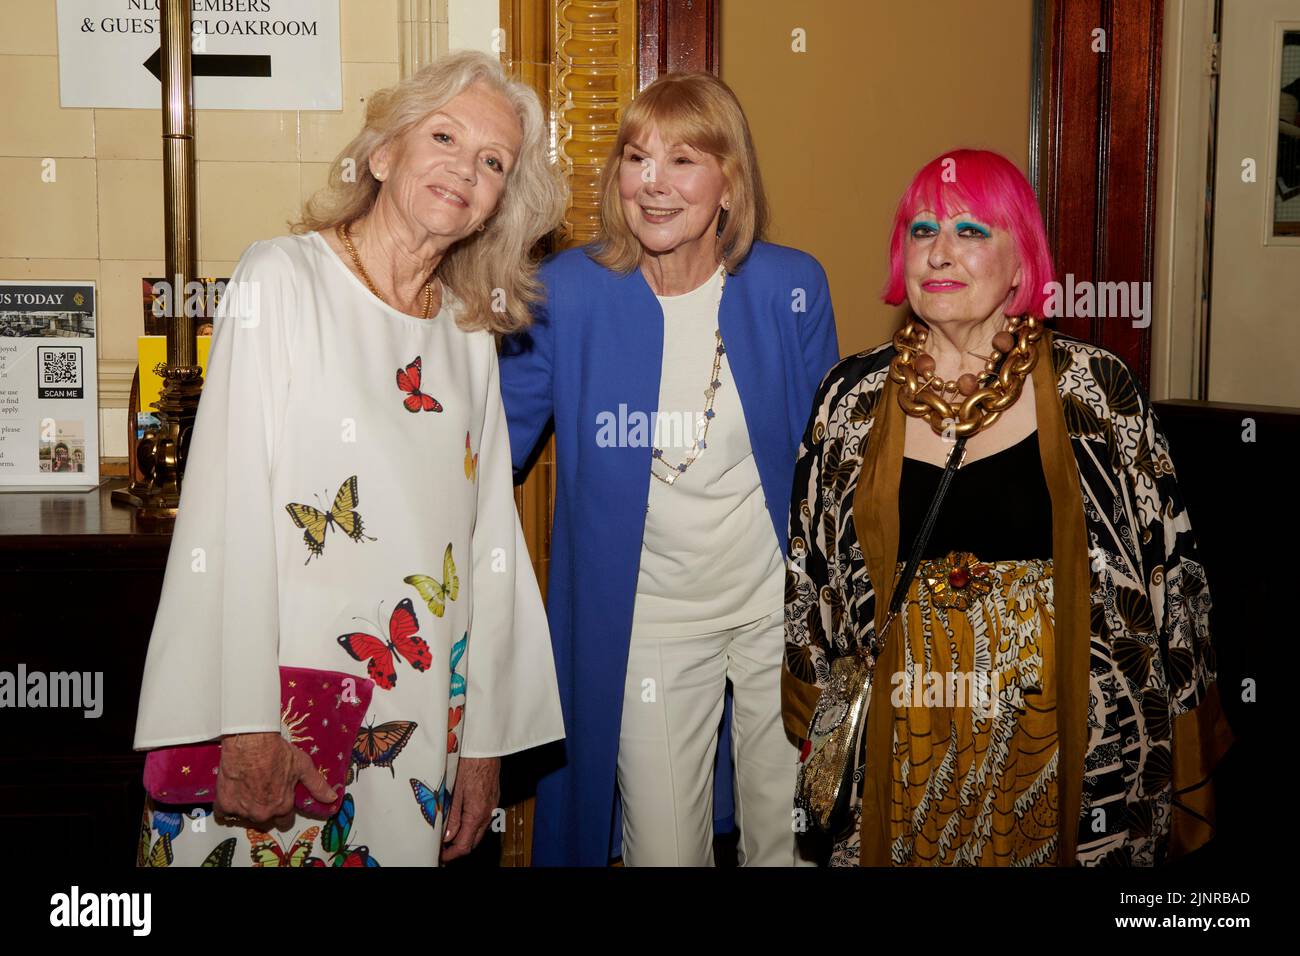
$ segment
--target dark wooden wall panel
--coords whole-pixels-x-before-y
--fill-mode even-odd
[[[1050,29],[1044,40],[1050,47],[1042,158],[1043,207],[1060,282],[1072,273],[1076,282],[1151,282],[1153,269],[1162,0],[1047,0]],[[1061,317],[1055,319],[1056,328],[1114,351],[1134,368],[1145,387],[1150,385],[1150,328],[1136,328],[1132,317]],[[1105,30],[1105,51],[1094,51],[1094,30]]]
[[[1,710],[6,742],[0,750],[0,826],[16,859],[89,862],[114,870],[134,865],[144,798],[142,783],[143,756],[131,749],[147,645],[159,599],[171,536],[139,529],[132,520],[132,512],[112,506],[109,492],[119,479],[87,494],[6,494],[0,509],[0,671],[54,672],[101,672],[102,715],[94,719],[73,708],[18,708]]]
[[[719,28],[720,0],[640,0],[638,6],[639,28],[639,89],[643,89],[664,72],[704,72],[719,73]]]

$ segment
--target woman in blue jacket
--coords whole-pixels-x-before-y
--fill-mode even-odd
[[[601,231],[596,243],[554,255],[538,271],[546,292],[529,332],[506,343],[500,366],[515,469],[523,469],[549,420],[554,419],[558,477],[550,569],[549,618],[566,724],[565,764],[539,782],[533,859],[540,865],[606,865],[620,840],[625,865],[709,865],[712,861],[713,776],[726,683],[734,689],[731,734],[740,860],[747,865],[795,865],[792,799],[798,753],[782,729],[780,694],[787,510],[795,457],[815,389],[839,356],[829,292],[822,267],[804,252],[762,242],[767,208],[747,122],[732,91],[709,74],[664,75],[630,104],[600,181]]]

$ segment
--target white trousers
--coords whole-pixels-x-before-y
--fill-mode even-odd
[[[732,740],[735,774],[735,814],[740,833],[738,853],[742,866],[787,866],[798,865],[792,810],[798,753],[784,733],[781,717],[780,676],[784,644],[784,612],[780,610],[747,625],[722,631],[685,637],[647,638],[632,634],[626,682],[616,775],[622,806],[624,866],[713,866],[713,773],[727,679],[733,684]]]

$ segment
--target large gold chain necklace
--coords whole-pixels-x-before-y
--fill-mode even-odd
[[[380,293],[368,274],[362,263],[351,237],[349,224],[343,223],[336,226],[336,233],[346,248],[355,266],[371,292],[385,304],[389,304],[384,296]],[[421,318],[427,320],[430,316],[432,310],[433,294],[433,281],[428,281],[424,288],[424,300]]]
[[[1009,317],[1007,328],[993,336],[994,353],[987,358],[983,373],[977,376],[968,372],[954,381],[945,381],[935,375],[935,360],[923,350],[929,331],[913,317],[893,337],[896,354],[891,363],[890,378],[900,386],[898,403],[908,415],[924,418],[936,433],[951,438],[973,435],[990,426],[1018,400],[1027,377],[1037,361],[1037,343],[1043,331],[1036,317]],[[954,395],[950,402],[943,396]]]

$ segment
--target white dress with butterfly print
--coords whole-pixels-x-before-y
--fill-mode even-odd
[[[354,747],[344,810],[329,825],[300,815],[287,831],[259,834],[149,805],[141,828],[142,861],[155,864],[313,865],[436,865],[458,756],[496,757],[562,738],[563,726],[547,624],[515,509],[510,456],[493,340],[487,332],[466,333],[455,325],[456,300],[448,291],[440,314],[424,321],[387,307],[359,282],[318,234],[256,242],[242,255],[220,309],[143,682],[134,747],[144,749],[213,740],[224,734],[282,730],[278,666],[310,667],[378,678],[363,733]]]

